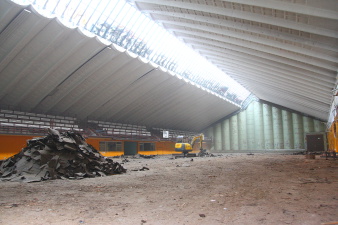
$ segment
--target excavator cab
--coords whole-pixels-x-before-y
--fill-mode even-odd
[[[184,155],[184,157],[190,152],[193,150],[191,144],[187,142],[187,137],[182,136],[178,136],[177,139],[177,143],[175,143],[175,151],[180,152]]]

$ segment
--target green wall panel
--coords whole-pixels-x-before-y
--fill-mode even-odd
[[[272,107],[272,111],[273,129],[274,145],[274,149],[284,149],[284,139],[283,126],[282,113],[280,109],[275,107]]]
[[[222,127],[223,137],[222,142],[223,150],[229,151],[231,148],[230,139],[231,141],[230,136],[230,120],[224,120],[222,123]]]
[[[214,147],[216,151],[221,151],[223,149],[222,146],[222,134],[221,123],[217,123],[219,124],[216,124],[214,132],[215,138],[215,145]]]
[[[326,130],[326,126],[325,123],[318,120],[314,120],[314,132],[320,132],[324,130]]]
[[[238,121],[239,145],[239,150],[244,150],[248,149],[247,140],[247,118],[246,111],[244,111],[238,114]]]
[[[254,109],[254,105],[252,104],[250,104],[247,109],[246,111],[247,115],[247,145],[249,150],[255,149],[255,122]]]
[[[238,115],[235,115],[230,118],[230,140],[231,138],[230,145],[230,149],[233,150],[239,150],[239,146],[238,141],[239,141],[238,132]]]
[[[214,150],[214,138],[215,140],[214,136],[213,127],[210,127],[204,131],[205,135],[205,136],[213,138],[212,139],[211,148],[210,150]]]
[[[284,149],[292,149],[294,148],[293,131],[292,116],[291,112],[284,110],[282,110],[283,129]]]
[[[303,117],[303,127],[305,135],[307,133],[315,132],[314,131],[314,120],[311,118],[307,117]]]
[[[254,119],[255,129],[255,148],[253,149],[265,149],[264,135],[263,116],[263,105],[258,102],[254,102],[250,104],[254,104],[254,115],[255,121]]]
[[[272,108],[270,105],[264,104],[263,105],[263,117],[264,135],[265,149],[272,149],[274,148],[274,144],[273,127],[272,112]]]
[[[293,127],[294,144],[294,148],[297,149],[303,149],[304,147],[304,134],[303,123],[303,119],[301,115],[294,113],[292,113]]]
[[[208,137],[213,137],[213,146],[210,150],[221,151],[256,150],[287,149],[285,150],[300,149],[305,149],[305,133],[321,132],[325,132],[325,124],[321,121],[293,112],[267,104],[258,102],[252,102],[246,109],[239,113],[212,126],[205,131]]]

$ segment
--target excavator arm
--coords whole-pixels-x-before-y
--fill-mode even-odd
[[[202,149],[202,144],[204,139],[204,135],[202,132],[200,135],[196,136],[193,137],[191,143],[192,149],[197,139],[199,139],[199,148]]]

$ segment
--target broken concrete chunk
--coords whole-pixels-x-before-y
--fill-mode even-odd
[[[60,133],[56,130],[49,128],[47,128],[49,134],[52,135],[59,137],[60,137]]]
[[[72,151],[76,151],[77,149],[77,148],[76,144],[65,144],[63,147],[67,149]]]

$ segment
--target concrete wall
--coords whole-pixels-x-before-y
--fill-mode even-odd
[[[211,151],[218,152],[256,150],[294,150],[305,149],[306,145],[305,140],[305,134],[310,133],[318,133],[325,132],[325,124],[318,120],[279,108],[268,104],[257,102],[252,102],[247,108],[246,110],[216,124],[204,131],[207,137],[212,137],[213,141]]]

